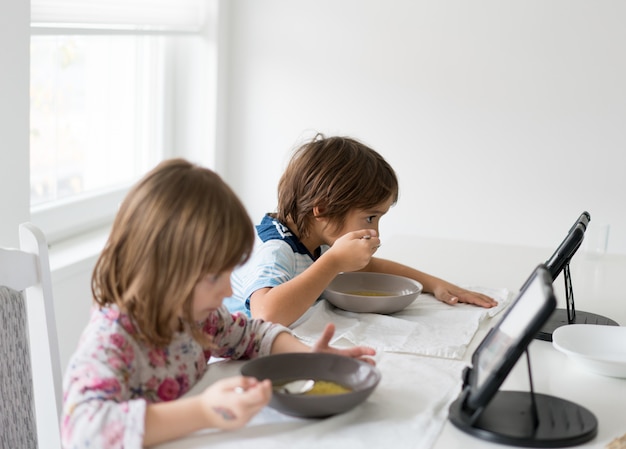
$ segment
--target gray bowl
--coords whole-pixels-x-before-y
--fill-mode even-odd
[[[381,378],[380,371],[375,367],[363,361],[348,357],[333,354],[319,353],[287,353],[261,357],[248,362],[241,369],[242,375],[255,377],[260,380],[270,379],[274,385],[279,385],[292,380],[305,379],[323,380],[335,382],[351,389],[348,393],[329,395],[293,395],[274,391],[269,406],[283,413],[294,416],[308,418],[323,418],[348,411],[364,401],[371,394],[378,384]]]
[[[391,314],[401,311],[414,301],[422,291],[423,287],[419,282],[405,277],[381,273],[363,272],[345,272],[338,275],[323,292],[322,297],[338,308],[353,312],[368,313]],[[365,293],[376,293],[376,296],[369,296]]]

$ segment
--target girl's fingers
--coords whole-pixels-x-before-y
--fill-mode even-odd
[[[333,336],[335,331],[335,327],[333,323],[328,323],[324,329],[323,333],[315,344],[312,348],[312,352],[317,352],[322,351],[329,348],[329,344]]]

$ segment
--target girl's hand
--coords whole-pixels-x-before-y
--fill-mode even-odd
[[[238,376],[219,380],[207,388],[201,395],[201,405],[207,420],[207,427],[230,430],[242,427],[265,406],[269,403],[272,393],[272,385],[270,380],[259,381],[251,377]]]
[[[321,336],[315,344],[311,347],[311,352],[328,353],[357,358],[373,365],[375,365],[375,361],[368,356],[374,356],[377,352],[372,348],[363,346],[359,346],[343,349],[333,348],[329,346],[329,342],[334,334],[335,330],[334,324],[330,323],[326,325],[326,326]]]
[[[367,266],[376,251],[380,245],[380,241],[375,230],[367,229],[350,232],[338,238],[326,252],[323,257],[330,258],[332,257],[338,272],[347,271],[357,271]]]
[[[461,288],[449,283],[443,282],[434,289],[434,297],[447,304],[452,305],[459,303],[463,303],[472,304],[486,308],[491,308],[497,306],[498,302],[486,295]]]

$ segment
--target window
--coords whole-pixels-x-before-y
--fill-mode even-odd
[[[42,227],[52,242],[109,223],[130,185],[163,158],[174,155],[168,150],[174,131],[168,128],[173,121],[167,99],[173,97],[177,83],[167,77],[173,72],[168,62],[176,58],[171,53],[182,46],[171,44],[180,36],[202,36],[201,29],[205,22],[206,0],[31,0],[31,100],[30,115],[31,213],[33,221]]]
[[[160,75],[164,72],[162,60],[162,38],[145,36],[100,36],[59,35],[55,36],[34,36],[31,40],[31,119],[30,140],[31,162],[31,207],[63,199],[125,186],[162,157],[163,146],[157,130],[162,129],[162,106],[163,88]]]

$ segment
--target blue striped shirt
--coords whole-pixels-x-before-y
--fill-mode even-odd
[[[224,299],[224,303],[231,312],[242,312],[250,317],[250,305],[249,301],[251,294],[262,288],[273,288],[296,277],[310,267],[316,259],[293,233],[285,225],[269,215],[265,215],[256,229],[259,239],[252,256],[248,262],[234,271],[231,277],[233,296]],[[322,246],[322,252],[326,250],[328,246]]]

